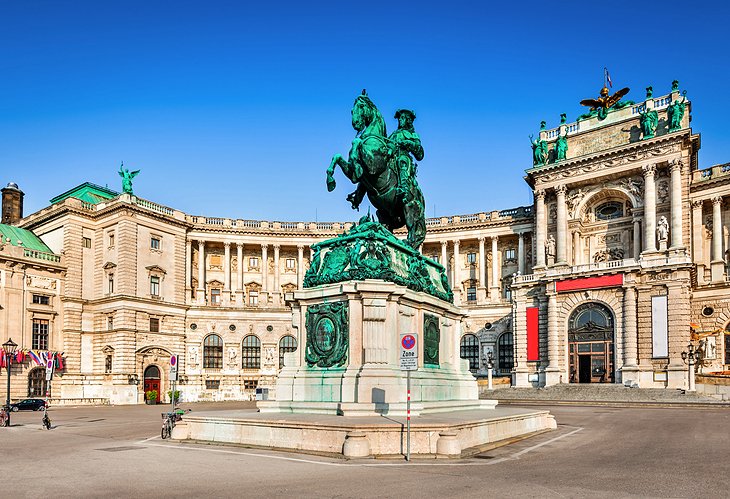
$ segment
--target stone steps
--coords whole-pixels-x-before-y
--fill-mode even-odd
[[[673,404],[730,405],[726,402],[694,392],[686,392],[682,390],[647,388],[631,388],[616,384],[594,385],[582,385],[562,384],[543,388],[517,388],[511,387],[489,391],[484,389],[481,394],[481,398],[492,398],[501,402],[534,401],[546,401],[588,403],[594,402],[609,403],[642,403],[654,405]]]

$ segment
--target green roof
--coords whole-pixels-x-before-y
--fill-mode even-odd
[[[4,224],[0,224],[0,235],[3,243],[9,242],[12,246],[19,246],[25,248],[49,253],[53,253],[47,245],[31,231],[24,229]]]
[[[119,193],[108,188],[97,185],[89,182],[88,181],[57,196],[50,200],[51,205],[60,202],[68,198],[72,197],[88,203],[97,204],[117,197]]]

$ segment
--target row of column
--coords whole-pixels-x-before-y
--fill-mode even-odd
[[[656,197],[656,165],[652,164],[644,166],[642,170],[644,178],[643,252],[649,253],[657,251]],[[671,179],[670,204],[671,220],[670,230],[671,244],[670,250],[676,250],[684,247],[682,232],[682,171],[683,163],[679,160],[674,160],[669,163]],[[554,188],[557,203],[556,238],[556,265],[567,265],[568,238],[566,193],[568,189],[566,185],[559,185]],[[534,190],[535,200],[536,250],[536,268],[546,267],[545,248],[547,223],[545,204],[546,191],[542,189]],[[634,257],[639,258],[639,243],[641,239],[641,220],[637,218],[634,221]],[[573,235],[575,247],[579,247],[579,235],[576,231]]]
[[[223,242],[224,248],[224,260],[223,264],[224,280],[223,293],[225,297],[229,297],[238,292],[242,294],[244,287],[244,270],[243,243],[236,243],[236,254],[238,263],[237,274],[238,289],[232,289],[231,280],[231,242]],[[198,302],[202,303],[206,302],[206,240],[197,240],[198,254],[198,287],[196,291]],[[269,285],[268,258],[268,244],[261,244],[260,271],[262,277],[261,290],[264,294],[272,291]],[[273,292],[281,293],[280,282],[280,244],[273,244],[274,258]],[[299,244],[297,248],[297,286],[302,287],[304,271],[304,245]],[[186,287],[190,287],[191,281],[192,257],[192,241],[188,239],[186,249]]]
[[[711,267],[711,280],[715,283],[725,281],[725,261],[723,249],[723,233],[722,210],[723,200],[722,196],[717,196],[710,199],[712,206],[712,233],[710,261]],[[692,242],[693,258],[694,263],[701,269],[705,267],[705,262],[703,254],[704,228],[703,218],[703,210],[704,200],[694,200],[692,203],[692,216],[693,238]]]
[[[490,236],[491,242],[492,268],[490,286],[490,296],[495,300],[500,296],[501,280],[502,279],[498,245],[499,236]],[[460,239],[453,241],[453,259],[454,263],[451,282],[453,290],[459,289],[461,285],[460,244]],[[479,262],[478,285],[479,289],[486,289],[486,260],[485,237],[479,237]],[[525,256],[524,233],[518,233],[518,245],[517,252],[518,270],[520,274],[524,274],[525,270]],[[441,241],[441,262],[445,267],[448,261],[448,241]]]

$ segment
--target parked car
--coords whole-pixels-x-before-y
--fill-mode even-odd
[[[43,409],[46,405],[45,400],[41,399],[32,398],[30,399],[25,399],[10,405],[11,411],[16,412],[20,410],[29,410],[38,411]]]

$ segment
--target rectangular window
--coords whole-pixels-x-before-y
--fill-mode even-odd
[[[286,268],[289,269],[295,269],[296,264],[294,263],[296,262],[294,258],[287,258],[286,261]]]
[[[106,355],[105,364],[105,373],[112,373],[112,368],[113,366],[112,364],[113,362],[111,353]]]
[[[82,240],[82,244],[83,248],[91,248],[91,239],[86,237],[83,237]]]
[[[109,274],[108,279],[108,293],[110,294],[114,293],[114,274]]]
[[[252,390],[256,389],[257,385],[257,380],[244,380],[244,389],[248,390]]]
[[[161,248],[161,239],[158,237],[152,236],[150,240],[150,248],[154,250],[160,250]]]
[[[440,263],[439,256],[440,255],[434,255],[431,257],[434,262],[439,263]]]
[[[211,291],[211,303],[214,304],[219,304],[221,301],[221,290],[217,288],[212,288]]]
[[[259,265],[259,261],[258,257],[250,257],[249,260],[249,267],[258,267]]]
[[[109,247],[112,248],[115,246],[115,238],[114,233],[109,233]]]
[[[504,291],[504,296],[505,300],[510,301],[511,301],[511,288],[509,284],[505,284]]]
[[[476,253],[468,253],[467,256],[467,260],[468,264],[475,264],[476,262]]]
[[[108,316],[107,321],[107,329],[108,331],[112,331],[114,329],[113,318],[112,316]]]
[[[153,296],[159,296],[159,291],[160,278],[157,276],[151,276],[150,279],[150,294]]]
[[[250,291],[249,294],[249,305],[252,306],[257,306],[258,304],[258,292],[256,291]]]
[[[514,248],[510,248],[505,250],[504,255],[505,260],[515,260],[516,258],[516,253]]]
[[[467,301],[476,301],[477,297],[476,296],[476,288],[474,287],[468,287],[467,290]]]
[[[49,325],[49,321],[42,319],[33,319],[32,328],[32,349],[47,350],[48,348]]]
[[[50,303],[50,299],[48,296],[40,295],[33,294],[32,299],[32,304],[49,305]]]
[[[159,318],[150,318],[149,321],[149,328],[150,332],[159,332],[160,330],[160,326],[159,328],[160,323]]]
[[[205,382],[205,388],[209,390],[216,390],[220,388],[220,380],[206,379]]]

